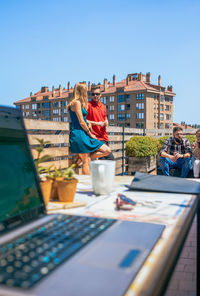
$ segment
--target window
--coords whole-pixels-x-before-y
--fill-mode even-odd
[[[66,114],[67,113],[67,109],[64,109],[64,114]]]
[[[53,117],[53,121],[59,121],[59,118],[57,117]]]
[[[144,109],[144,103],[137,103],[136,105],[136,109]],[[155,105],[155,104],[154,103],[154,105]]]
[[[160,123],[160,128],[163,129],[163,123]]]
[[[160,111],[163,111],[164,109],[164,105],[162,104],[160,104]]]
[[[142,122],[140,123],[136,123],[136,128],[144,128],[144,123]]]
[[[166,130],[167,129],[169,129],[169,124],[167,122],[165,125]]]
[[[125,102],[125,95],[118,95],[118,102]]]
[[[162,113],[160,113],[160,120],[163,120],[164,118],[164,114]]]
[[[106,97],[108,96],[104,97],[104,104],[107,104],[108,102],[108,97]]]
[[[25,116],[29,116],[29,112],[25,112]]]
[[[103,104],[104,101],[104,97],[101,97],[100,100]]]
[[[50,103],[48,102],[44,102],[46,103],[42,103],[42,107],[45,108],[50,108]]]
[[[110,107],[110,111],[114,111],[114,105],[111,105]]]
[[[160,97],[160,102],[163,102],[164,100],[164,96],[162,94]]]
[[[43,100],[48,100],[49,98],[49,96],[43,96]]]
[[[136,96],[136,100],[143,100],[144,98],[144,94],[142,93],[137,93]]]
[[[24,105],[22,105],[22,109],[24,109]]]
[[[68,121],[68,117],[64,117],[64,122],[67,122]]]
[[[61,115],[61,110],[59,109],[53,109],[53,114],[56,114]]]
[[[126,114],[118,114],[118,120],[120,121],[124,121],[126,118]]]
[[[36,110],[37,108],[37,104],[32,104],[32,110]]]
[[[166,102],[169,102],[170,100],[170,98],[166,96],[165,99]]]
[[[50,110],[43,110],[42,113],[44,116],[50,116]]]
[[[130,100],[130,94],[127,94],[126,96],[126,100]]]
[[[130,104],[127,104],[126,109],[129,110],[130,110]]]
[[[58,107],[58,102],[53,102],[52,105],[54,107]]]
[[[120,112],[121,111],[125,111],[125,105],[118,105],[118,111]]]
[[[156,119],[156,113],[154,113],[154,119]]]
[[[25,105],[25,109],[29,109],[29,105]]]
[[[144,113],[136,113],[136,119],[143,119],[144,117]]]
[[[110,96],[110,102],[114,102],[114,98],[116,98],[114,96]]]
[[[126,116],[127,119],[130,119],[130,113],[127,113]]]
[[[165,114],[165,119],[168,120],[170,119],[170,115],[169,114]]]
[[[169,111],[171,106],[167,105],[165,105],[165,111]]]
[[[114,114],[110,114],[109,118],[110,120],[114,120]]]

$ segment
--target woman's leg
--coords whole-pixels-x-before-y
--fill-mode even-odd
[[[86,154],[79,154],[79,156],[81,159],[83,164],[82,165],[82,174],[86,175],[90,175],[90,154],[88,153],[84,153]]]
[[[92,160],[93,159],[99,158],[109,155],[111,152],[111,150],[107,145],[103,144],[100,148],[90,154]]]
[[[82,165],[82,160],[80,156],[80,154],[77,154],[75,158],[74,163],[76,164],[76,168],[77,168],[81,167],[79,166]]]

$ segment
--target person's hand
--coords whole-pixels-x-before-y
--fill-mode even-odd
[[[191,146],[192,149],[195,149],[197,146],[196,142],[195,144],[194,142]]]
[[[98,125],[102,127],[104,126],[104,122],[100,121],[99,123],[98,121]]]
[[[176,160],[175,161],[180,158],[183,158],[183,154],[181,154],[177,152],[176,153],[175,151],[174,156]]]
[[[88,123],[88,127],[91,131],[92,130],[92,126],[91,122],[86,122]]]
[[[94,139],[97,139],[95,135],[91,134],[90,137]]]
[[[108,126],[108,121],[107,118],[104,122],[104,126]]]
[[[172,162],[176,162],[177,159],[176,158],[174,155],[170,155],[170,157],[169,157]]]

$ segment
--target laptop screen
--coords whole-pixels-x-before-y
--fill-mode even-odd
[[[28,144],[23,122],[21,111],[18,109],[0,106],[0,232],[2,232],[18,225],[34,219],[45,212],[45,206],[42,198],[36,173]]]

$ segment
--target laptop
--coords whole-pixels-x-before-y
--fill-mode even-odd
[[[47,215],[46,210],[34,164],[28,142],[21,111],[16,108],[0,106],[0,295],[41,295],[56,296],[68,295],[73,296],[123,295],[126,291],[162,233],[165,225],[114,220],[72,215]],[[35,125],[37,129],[37,120]]]

